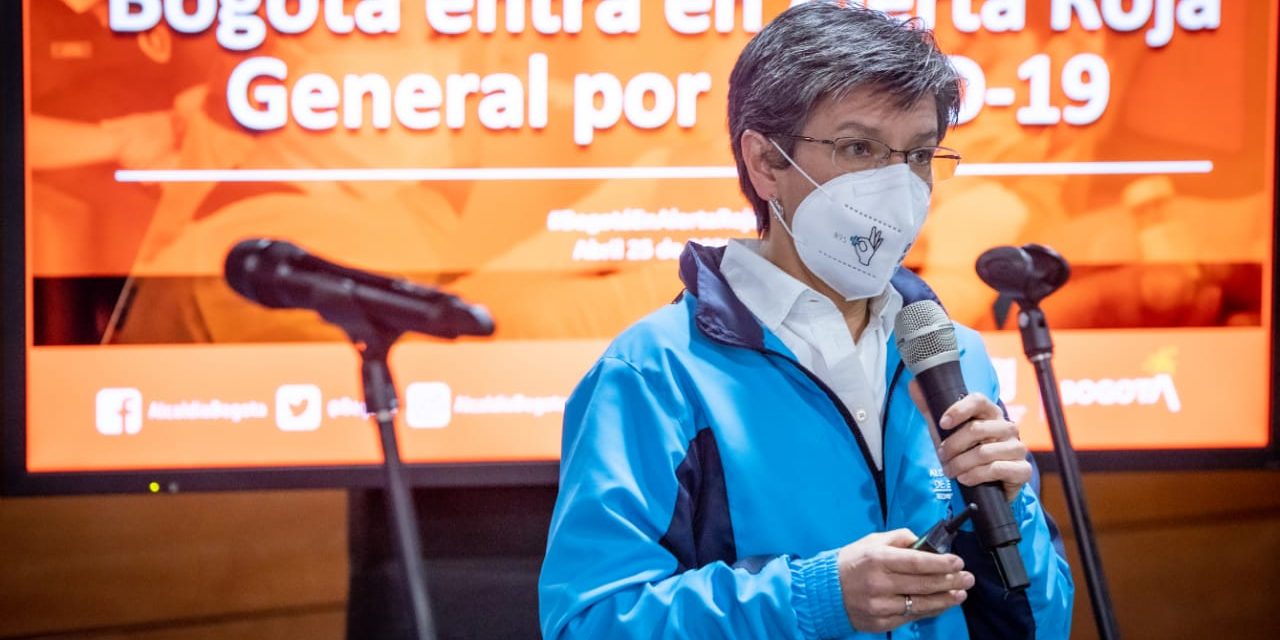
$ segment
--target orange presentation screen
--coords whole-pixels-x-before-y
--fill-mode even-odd
[[[755,235],[755,216],[740,192],[725,126],[729,70],[746,41],[790,2],[765,0],[26,0],[4,4],[5,208],[5,473],[21,491],[158,490],[210,486],[338,485],[371,474],[381,455],[360,394],[358,357],[342,333],[311,312],[267,310],[238,297],[221,279],[225,252],[245,237],[283,238],[342,264],[414,279],[487,306],[497,323],[495,336],[454,342],[409,336],[390,358],[401,402],[397,428],[403,456],[423,475],[555,468],[565,399],[614,334],[679,294],[676,261],[686,241],[716,244]],[[994,321],[995,294],[974,275],[974,259],[988,247],[1036,242],[1057,248],[1072,264],[1072,281],[1044,304],[1057,345],[1055,364],[1074,446],[1090,458],[1123,466],[1235,453],[1260,462],[1275,451],[1271,416],[1278,2],[1258,0],[1032,1],[867,0],[869,5],[931,27],[967,83],[959,121],[943,142],[964,154],[957,176],[934,189],[930,217],[906,264],[932,284],[955,319],[985,332],[1009,410],[1036,451],[1051,450],[1034,375],[1014,331]]]

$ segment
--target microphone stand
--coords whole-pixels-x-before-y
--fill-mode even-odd
[[[397,398],[387,362],[387,356],[393,339],[356,342],[362,357],[362,377],[367,411],[373,414],[377,424],[383,452],[389,503],[397,546],[405,574],[405,586],[411,608],[414,635],[421,640],[435,640],[436,634],[428,598],[416,510],[410,497],[403,467],[399,454],[393,418],[397,408]]]
[[[394,423],[398,403],[387,360],[390,349],[405,331],[414,331],[443,338],[455,338],[461,335],[491,335],[494,330],[492,319],[483,307],[468,305],[455,297],[421,285],[328,262],[288,242],[261,238],[239,241],[225,259],[225,282],[245,298],[270,308],[301,308],[316,311],[325,321],[344,329],[362,357],[361,373],[366,409],[376,422],[384,460],[385,482],[392,532],[400,559],[399,568],[389,562],[385,528],[378,528],[388,517],[370,509],[369,492],[349,491],[348,511],[350,573],[347,624],[348,637],[404,638],[406,629],[418,640],[435,640],[436,632],[429,605],[418,520],[399,453]],[[402,572],[407,606],[401,603],[383,587]]]
[[[977,261],[977,275],[1000,294],[995,306],[997,325],[1002,325],[1011,301],[1019,306],[1018,323],[1025,355],[1033,365],[1061,476],[1099,636],[1103,640],[1119,640],[1119,633],[1086,500],[1077,458],[1067,430],[1059,388],[1052,364],[1053,344],[1046,317],[1039,304],[1068,280],[1070,271],[1066,260],[1050,247],[1028,243],[1022,247],[997,247],[985,252]]]
[[[333,309],[320,313],[326,320],[343,328],[362,357],[362,380],[366,409],[374,418],[378,428],[384,459],[385,480],[394,535],[404,573],[404,588],[410,605],[413,636],[419,640],[435,640],[436,632],[428,598],[416,509],[410,497],[403,466],[399,453],[394,424],[398,401],[387,360],[390,349],[403,332],[383,328],[368,317],[349,295],[349,291],[320,294],[346,299],[347,304],[318,305],[322,309]]]
[[[1099,636],[1103,640],[1119,640],[1119,634],[1112,604],[1086,501],[1077,458],[1067,430],[1057,381],[1052,362],[1053,345],[1045,315],[1036,302],[1019,300],[1018,322],[1025,353],[1035,369],[1043,406],[1048,423],[1074,529]]]

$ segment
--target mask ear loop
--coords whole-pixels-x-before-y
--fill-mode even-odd
[[[830,197],[830,196],[820,183],[818,183],[792,159],[790,155],[785,152],[771,137],[769,141],[799,173],[815,187]]]
[[[769,142],[778,150],[788,162],[794,168],[817,189],[830,198],[830,194],[806,172],[772,139],[768,138]],[[794,234],[784,219],[784,210],[779,200],[775,197],[768,201],[770,210],[781,225],[792,238],[796,239]]]

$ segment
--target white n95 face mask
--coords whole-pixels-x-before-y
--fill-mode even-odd
[[[931,192],[930,187],[904,163],[895,163],[884,167],[840,175],[821,185],[817,183],[784,153],[790,163],[816,187],[797,207],[790,228],[785,222],[780,204],[774,199],[769,206],[782,227],[792,236],[799,258],[810,271],[848,301],[873,297],[884,292],[893,274],[900,265],[914,242],[927,214]]]

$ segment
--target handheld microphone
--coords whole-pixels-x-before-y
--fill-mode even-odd
[[[916,377],[935,425],[950,406],[968,394],[962,375],[955,329],[947,315],[936,302],[925,300],[906,305],[898,314],[895,321],[896,343],[904,361]],[[1019,528],[1000,483],[993,481],[972,487],[960,483],[960,490],[965,502],[978,505],[973,518],[975,530],[985,549],[991,553],[1006,589],[1010,591],[1025,588],[1030,584],[1017,545],[1021,538]],[[940,438],[945,439],[955,431],[938,429]]]
[[[387,277],[339,265],[314,256],[292,243],[267,239],[249,239],[237,243],[228,254],[225,263],[225,278],[232,289],[250,300],[271,308],[297,308],[315,310],[327,320],[349,329],[351,324],[368,324],[380,330],[397,334],[409,331],[447,338],[469,335],[482,336],[493,334],[494,325],[488,311],[482,306],[468,304],[456,297],[406,280]]]

